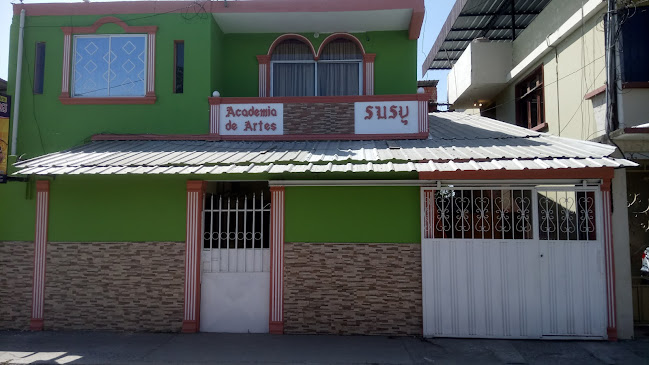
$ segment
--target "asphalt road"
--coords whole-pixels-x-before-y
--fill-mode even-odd
[[[649,338],[644,337],[633,341],[606,342],[602,341],[546,341],[508,340],[429,339],[410,337],[302,335],[233,334],[118,333],[104,332],[18,332],[6,331],[0,333],[0,364],[263,364],[488,364],[589,364],[649,364]]]

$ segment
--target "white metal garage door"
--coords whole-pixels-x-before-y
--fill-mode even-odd
[[[567,337],[606,337],[606,297],[603,236],[601,228],[602,214],[601,194],[597,187],[541,187],[533,188],[491,187],[450,187],[442,188],[422,188],[422,249],[424,336],[516,338]]]
[[[202,256],[201,285],[200,328],[202,332],[261,333],[267,333],[269,328],[270,259],[269,238],[270,203],[265,201],[263,192],[258,194],[235,196],[206,195],[203,215],[204,235]]]

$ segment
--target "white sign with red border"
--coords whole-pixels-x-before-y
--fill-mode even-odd
[[[252,135],[283,135],[283,104],[279,103],[273,103],[269,104],[220,104],[220,116],[219,135],[236,135],[241,136]]]
[[[407,134],[419,132],[418,119],[418,101],[397,101],[393,102],[355,102],[355,134]]]

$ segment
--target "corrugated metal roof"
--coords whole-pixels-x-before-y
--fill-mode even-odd
[[[482,37],[488,38],[494,41],[512,41],[512,13],[510,0],[457,0],[438,35],[437,39],[423,64],[423,75],[429,69],[450,69],[468,46],[472,40]],[[518,36],[548,4],[551,0],[516,0],[514,4],[514,38]]]
[[[604,144],[563,138],[532,131],[492,119],[460,113],[434,113],[429,116],[430,130],[429,138],[425,140],[322,141],[95,141],[82,146],[17,163],[18,174],[35,175],[122,174],[234,174],[326,172],[395,172],[507,170],[635,166],[629,161],[610,157],[615,148]]]

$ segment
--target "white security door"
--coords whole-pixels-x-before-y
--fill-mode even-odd
[[[424,330],[425,336],[501,338],[541,338],[545,336],[605,337],[605,306],[603,266],[603,257],[598,255],[602,245],[593,234],[596,221],[593,214],[598,209],[595,205],[574,209],[570,219],[584,219],[581,214],[592,214],[586,220],[590,228],[574,227],[585,231],[582,235],[572,234],[573,241],[561,241],[558,236],[541,235],[539,227],[545,213],[539,204],[551,201],[556,212],[567,203],[552,190],[503,187],[497,188],[453,187],[437,189],[422,188],[422,263]],[[573,193],[575,199],[582,197],[594,204],[597,200],[596,191]],[[585,276],[584,266],[598,271]],[[561,221],[554,215],[546,219],[555,219],[559,230]]]
[[[601,224],[600,192],[596,190],[571,188],[572,189],[537,189],[539,220],[539,231],[541,262],[541,287],[543,310],[543,336],[552,336],[603,337],[606,333],[606,299],[603,234]]]
[[[236,196],[206,195],[204,207],[204,236],[202,256],[200,327],[201,332],[267,333],[269,328],[270,265],[269,236],[270,203],[264,200],[264,193]]]

